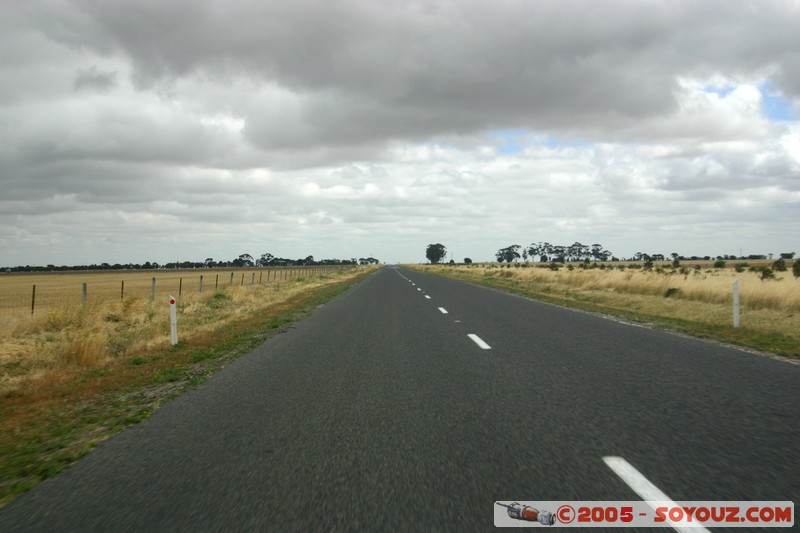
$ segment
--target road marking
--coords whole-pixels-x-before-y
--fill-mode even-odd
[[[491,347],[484,341],[481,338],[474,334],[468,334],[468,337],[474,342],[481,348],[485,350],[491,349]]]
[[[438,310],[443,314],[448,314],[448,312],[445,308],[441,307],[439,307]]]
[[[418,292],[419,291],[423,290],[421,288],[417,288]]]
[[[425,295],[426,300],[427,299],[431,299],[431,296],[427,295]]]
[[[655,505],[678,506],[670,498],[647,479],[634,467],[623,458],[614,456],[607,456],[602,458],[609,468],[613,471],[635,492],[649,505],[655,510]],[[706,528],[700,527],[683,527],[672,521],[667,517],[667,521],[672,527],[678,531],[689,533],[696,532],[703,532],[710,533]]]

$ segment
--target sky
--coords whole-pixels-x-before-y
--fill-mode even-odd
[[[375,257],[385,262],[424,262],[427,244],[444,243],[450,260],[491,261],[499,247],[536,242],[601,244],[619,258],[638,252],[705,256],[800,252],[800,1],[678,0],[465,0],[461,1],[271,0],[3,0],[0,4],[0,266],[231,260],[242,254],[326,258]]]

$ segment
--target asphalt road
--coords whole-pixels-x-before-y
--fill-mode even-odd
[[[627,324],[408,270],[386,268],[367,278],[293,328],[226,367],[210,381],[157,410],[150,419],[109,440],[63,474],[40,485],[0,512],[0,531],[272,531],[351,530],[392,531],[473,531],[493,528],[496,501],[641,500],[630,484],[610,469],[604,457],[621,457],[672,500],[800,500],[800,366],[706,342]]]

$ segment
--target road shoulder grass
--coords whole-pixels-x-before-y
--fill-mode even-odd
[[[309,289],[257,313],[181,342],[175,347],[138,353],[131,357],[121,358],[101,368],[72,368],[7,393],[0,400],[0,507],[8,504],[16,497],[46,479],[54,476],[91,451],[97,444],[130,426],[146,419],[161,404],[202,383],[228,363],[245,354],[271,337],[282,332],[368,275],[370,271],[345,280]]]

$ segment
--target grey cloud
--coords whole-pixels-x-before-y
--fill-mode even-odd
[[[75,78],[74,84],[75,90],[92,90],[100,92],[105,92],[113,88],[117,83],[116,79],[117,75],[116,71],[105,72],[93,65],[86,69],[80,69]]]
[[[676,75],[748,74],[775,64],[781,67],[776,80],[787,95],[800,96],[794,80],[800,78],[796,57],[800,44],[800,14],[788,2],[769,2],[754,8],[751,3],[726,1],[657,3],[618,1],[597,4],[578,1],[551,3],[522,1],[442,4],[438,2],[394,3],[306,1],[268,2],[104,2],[88,0],[79,4],[84,16],[71,19],[82,31],[59,31],[59,39],[103,51],[113,47],[132,58],[140,86],[203,72],[222,80],[244,76],[310,96],[304,126],[293,142],[308,145],[394,138],[416,138],[495,126],[559,130],[576,136],[596,129],[611,137],[615,129],[673,109]],[[266,148],[277,142],[258,124],[258,114],[247,116],[251,140]]]

